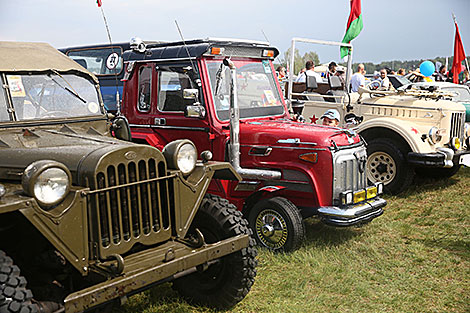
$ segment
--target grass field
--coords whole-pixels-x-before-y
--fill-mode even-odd
[[[463,169],[453,178],[439,181],[422,180],[405,193],[394,197],[384,197],[389,201],[384,215],[365,226],[358,228],[337,229],[325,226],[314,219],[307,220],[307,239],[299,250],[289,254],[273,254],[265,250],[259,251],[259,263],[256,281],[247,297],[229,312],[470,312],[470,168]],[[213,312],[209,309],[192,306],[186,303],[171,289],[170,284],[165,284],[132,297],[120,312]]]

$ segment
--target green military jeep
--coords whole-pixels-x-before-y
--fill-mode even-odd
[[[256,251],[246,222],[238,211],[226,200],[205,193],[212,179],[240,180],[239,176],[228,163],[212,162],[210,152],[202,152],[200,162],[194,144],[187,139],[169,143],[162,152],[150,146],[134,144],[113,138],[131,138],[125,118],[105,115],[96,77],[47,44],[0,42],[0,71],[2,86],[0,93],[0,312],[80,312],[92,309],[108,308],[116,303],[125,301],[128,296],[159,283],[173,281],[173,287],[185,297],[196,303],[223,308],[233,306],[248,293],[256,275]]]

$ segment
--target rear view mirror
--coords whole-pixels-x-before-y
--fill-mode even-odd
[[[183,89],[183,98],[186,100],[197,100],[198,98],[198,93],[199,93],[198,89]]]
[[[184,116],[190,118],[197,118],[201,119],[205,118],[206,114],[206,111],[204,107],[198,103],[194,104],[196,105],[189,105],[185,107],[184,112]]]
[[[130,141],[132,140],[130,127],[128,122],[127,119],[123,116],[117,116],[112,122],[111,128],[114,133],[114,136],[118,139],[126,141]]]

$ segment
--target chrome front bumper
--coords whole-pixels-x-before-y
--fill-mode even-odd
[[[321,218],[323,222],[329,225],[342,227],[351,226],[362,223],[368,222],[384,213],[382,208],[386,205],[386,200],[379,198],[375,198],[375,199],[367,201],[363,203],[355,205],[351,205],[343,207],[320,207],[318,210],[318,214]]]

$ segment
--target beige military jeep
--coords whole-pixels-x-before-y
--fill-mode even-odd
[[[339,127],[348,128],[358,132],[368,142],[367,177],[371,182],[383,182],[386,190],[392,193],[399,193],[410,185],[416,173],[434,177],[454,175],[462,165],[470,166],[470,151],[467,142],[469,131],[465,129],[465,106],[445,99],[450,96],[443,91],[410,89],[384,91],[376,89],[372,82],[354,93],[346,91],[345,85],[337,75],[331,78],[318,82],[307,79],[307,83],[294,83],[293,77],[290,77],[287,97],[294,109],[303,108],[302,114],[307,122],[322,124],[321,116],[327,109],[337,109],[341,117]],[[294,38],[292,42],[292,51],[294,51],[296,42],[345,46],[352,52],[352,45],[346,44],[306,39]],[[352,60],[350,56],[345,81],[349,81]]]

